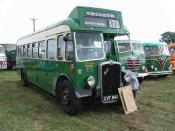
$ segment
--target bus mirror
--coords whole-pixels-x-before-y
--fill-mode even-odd
[[[67,36],[64,36],[63,40],[66,42],[67,40],[68,42],[68,40]]]
[[[72,34],[68,33],[70,34],[68,34],[65,36],[64,36],[63,40],[67,42],[68,41],[72,41]]]

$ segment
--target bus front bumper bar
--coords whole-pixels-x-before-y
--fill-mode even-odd
[[[75,89],[75,94],[77,98],[81,98],[85,97],[92,96],[92,90],[90,89]]]
[[[149,76],[154,75],[166,75],[173,74],[173,72],[171,71],[161,71],[157,72],[148,72],[148,75],[151,75]]]

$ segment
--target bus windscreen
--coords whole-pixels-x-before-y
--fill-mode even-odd
[[[5,56],[5,51],[3,47],[0,47],[0,54],[1,56]]]
[[[104,46],[102,42],[102,37],[100,33],[88,33],[78,32],[75,34],[76,40],[77,57],[77,59],[81,61],[90,60],[103,59],[105,55],[104,50]]]

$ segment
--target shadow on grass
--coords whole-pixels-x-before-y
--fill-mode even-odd
[[[167,79],[168,76],[167,75],[164,75],[160,76],[148,76],[144,78],[144,80],[151,81],[153,80],[160,81]]]
[[[87,113],[90,112],[101,114],[107,113],[114,112],[118,114],[123,114],[123,109],[121,103],[119,101],[115,103],[105,104],[101,103],[101,100],[91,99],[92,100],[86,99],[82,99],[82,103],[81,114]],[[49,102],[53,102],[53,104],[56,104],[59,109],[59,110],[63,110],[60,102],[58,102],[54,96],[48,93],[40,88],[35,86],[36,85],[31,85],[29,86],[33,91],[37,91],[36,92],[43,95],[44,97],[45,95],[44,99],[48,100]]]

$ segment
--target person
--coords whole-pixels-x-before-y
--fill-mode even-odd
[[[124,70],[126,71],[122,71],[126,73],[126,74],[130,74],[131,76],[131,86],[133,91],[139,91],[140,89],[140,85],[138,79],[135,74],[131,71],[127,70]]]

